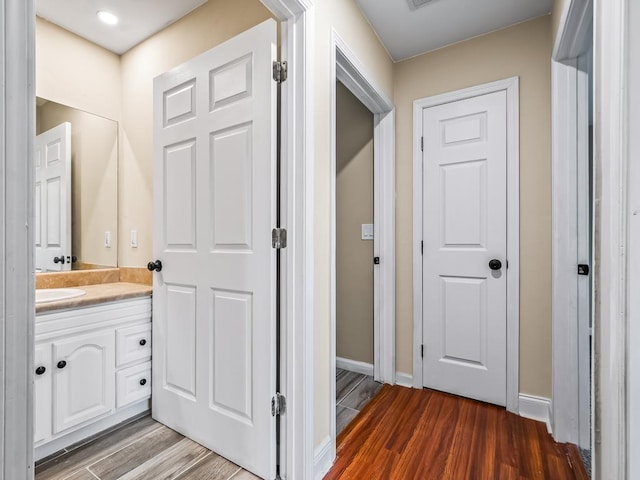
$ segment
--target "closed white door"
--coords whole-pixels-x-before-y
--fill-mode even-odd
[[[71,269],[71,124],[66,122],[37,136],[35,144],[35,157],[34,161],[36,181],[35,190],[35,229],[34,233],[36,248],[36,269],[44,271],[67,271]]]
[[[500,405],[506,405],[506,270],[507,266],[506,217],[506,92],[502,91],[424,109],[423,114],[424,149],[423,154],[423,341],[424,347],[423,384],[427,387]]]
[[[154,276],[153,368],[152,397],[154,418],[263,478],[275,477],[275,420],[271,413],[271,399],[275,392],[275,314],[276,256],[271,244],[271,232],[276,223],[276,85],[271,76],[276,49],[276,23],[270,19],[154,80],[154,252],[164,267]]]
[[[115,406],[115,341],[113,331],[104,331],[53,342],[53,406],[53,433],[58,434],[68,429],[111,412]]]

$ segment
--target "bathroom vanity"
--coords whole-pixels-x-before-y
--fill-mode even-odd
[[[66,300],[37,305],[35,328],[35,439],[35,460],[40,459],[148,410],[150,406],[151,378],[151,286],[115,282],[113,284],[80,286],[87,294]]]

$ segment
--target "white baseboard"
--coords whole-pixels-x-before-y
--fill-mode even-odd
[[[396,384],[404,387],[413,388],[413,375],[411,374],[404,373],[400,372],[396,372]]]
[[[519,394],[519,415],[523,417],[543,422],[547,425],[548,432],[552,435],[551,418],[551,400],[547,398],[532,396],[524,394]]]
[[[347,359],[339,357],[336,357],[336,367],[342,369],[357,373],[363,374],[369,376],[373,376],[374,371],[373,364]]]
[[[335,445],[332,446],[331,437],[327,436],[315,449],[314,454],[314,480],[322,480],[332,467],[335,457]]]

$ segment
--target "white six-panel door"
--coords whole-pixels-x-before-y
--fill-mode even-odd
[[[506,267],[507,238],[506,129],[506,92],[502,91],[423,109],[424,150],[423,155],[423,337],[424,351],[423,386],[501,405],[506,404]],[[498,260],[501,264],[493,263],[494,271],[489,266],[491,260]]]
[[[153,304],[153,417],[263,478],[275,477],[275,425],[270,403],[275,390],[275,253],[271,245],[271,231],[275,224],[276,202],[276,85],[271,76],[276,49],[276,23],[270,19],[154,80],[154,252],[163,265],[162,271],[155,274]]]
[[[71,271],[71,124],[66,122],[37,136],[34,150],[35,156],[34,161],[36,181],[35,190],[35,227],[34,234],[36,246],[36,268],[45,271]]]

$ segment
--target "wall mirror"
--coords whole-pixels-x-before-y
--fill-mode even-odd
[[[118,259],[118,125],[116,121],[41,98],[36,99],[36,139],[34,164],[36,173],[35,208],[36,272],[116,267]]]

